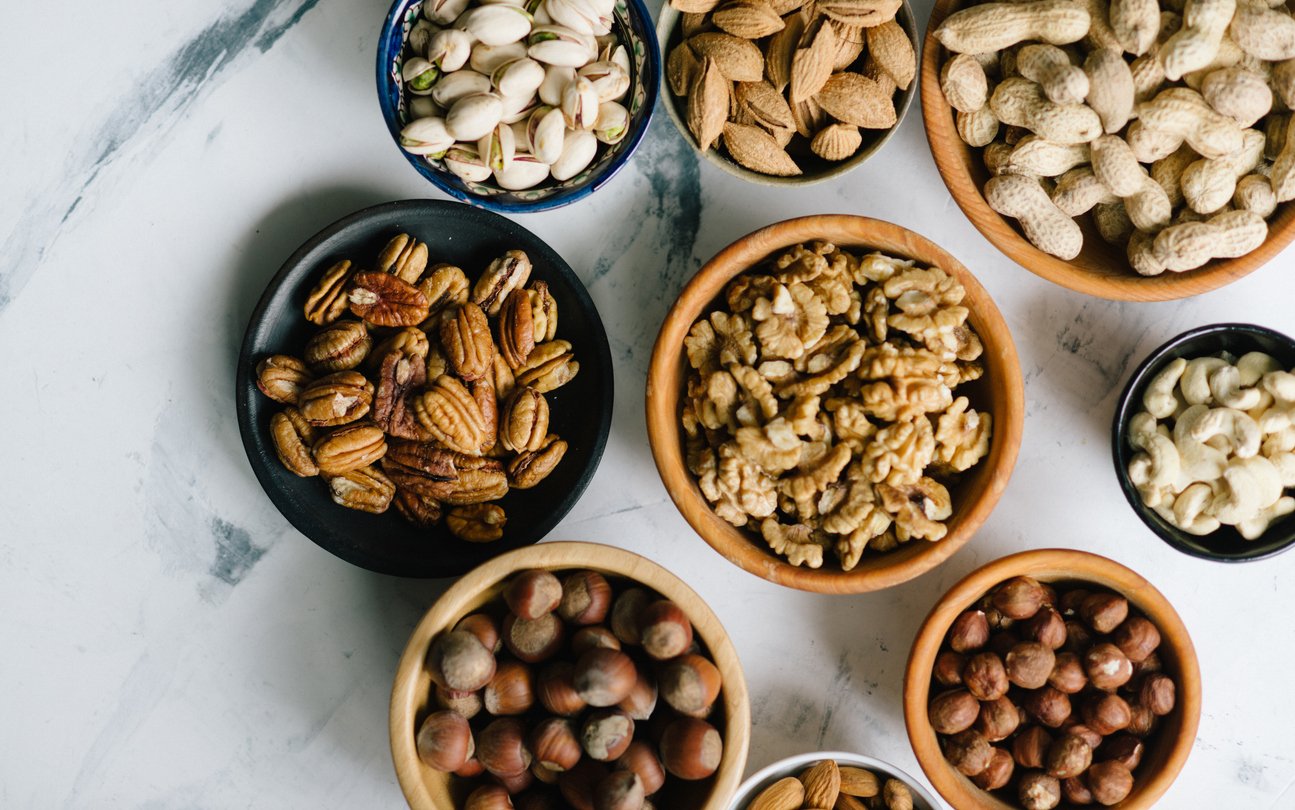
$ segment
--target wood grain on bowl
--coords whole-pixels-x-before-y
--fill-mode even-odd
[[[989,295],[967,268],[928,239],[894,224],[859,216],[821,215],[790,220],[761,229],[733,243],[702,267],[681,293],[663,323],[651,358],[646,397],[648,432],[655,463],[670,496],[692,528],[719,553],[748,572],[789,587],[826,593],[852,593],[883,589],[911,579],[941,563],[967,542],[988,516],[1006,486],[1020,446],[1023,415],[1023,388],[1016,350],[1009,329]],[[687,365],[682,343],[696,318],[707,311],[729,281],[779,249],[820,238],[840,246],[875,250],[942,268],[964,284],[970,322],[984,343],[985,377],[967,386],[974,404],[992,414],[994,425],[989,454],[951,491],[954,510],[945,539],[932,543],[916,539],[885,555],[865,555],[856,568],[848,572],[826,568],[813,569],[794,566],[772,552],[761,538],[728,523],[712,511],[684,463],[680,410]]]

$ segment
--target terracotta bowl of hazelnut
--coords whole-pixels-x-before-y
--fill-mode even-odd
[[[924,237],[892,223],[851,215],[819,215],[779,222],[739,239],[705,264],[685,287],[663,323],[651,358],[646,399],[648,432],[654,460],[671,499],[694,530],[721,555],[748,572],[785,586],[822,593],[857,593],[891,587],[931,570],[968,541],[987,518],[1008,482],[1020,444],[1023,414],[1022,378],[1012,336],[988,293],[960,261]],[[917,327],[947,315],[959,326],[929,332]],[[937,285],[951,297],[940,304],[916,287]],[[847,288],[820,294],[833,277]],[[805,346],[793,361],[788,346],[797,339]],[[782,328],[798,317],[794,340]],[[714,338],[714,352],[700,344],[706,334]],[[861,297],[867,297],[866,315],[856,310]],[[720,402],[726,391],[738,391],[727,405]]]
[[[1137,573],[1105,557],[1072,550],[1046,549],[1006,556],[973,572],[942,596],[920,629],[909,658],[904,689],[905,723],[918,761],[936,790],[958,810],[1045,810],[1090,805],[1142,810],[1158,802],[1186,763],[1196,737],[1201,708],[1201,678],[1195,650],[1183,622],[1164,596]]]
[[[838,808],[845,810],[868,807],[880,810],[939,810],[940,803],[911,776],[890,763],[868,756],[848,752],[826,751],[798,754],[773,763],[750,776],[739,788],[727,810],[760,810],[764,808]]]
[[[736,651],[716,616],[694,591],[663,567],[631,552],[593,543],[555,542],[521,549],[489,561],[461,578],[435,603],[415,629],[398,664],[390,705],[390,743],[399,783],[410,806],[416,810],[481,810],[608,807],[622,810],[726,810],[745,768],[750,732],[748,693]]]

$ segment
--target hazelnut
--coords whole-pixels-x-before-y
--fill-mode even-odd
[[[641,627],[640,618],[643,611],[654,599],[653,595],[645,589],[636,587],[627,589],[618,596],[613,603],[610,624],[611,630],[622,643],[628,645],[639,645],[641,637]]]
[[[596,707],[614,706],[627,697],[635,685],[637,670],[633,661],[625,652],[604,648],[594,648],[582,654],[576,663],[573,673],[573,683],[578,694],[588,705]]]
[[[1114,630],[1111,641],[1134,663],[1142,662],[1157,649],[1161,641],[1160,633],[1153,623],[1141,616],[1130,616]]]
[[[958,771],[968,776],[974,776],[984,771],[988,766],[994,750],[988,742],[978,731],[967,730],[943,739],[942,744],[945,757]]]
[[[1012,744],[1012,753],[1017,764],[1024,768],[1038,769],[1044,767],[1046,753],[1052,742],[1052,738],[1044,728],[1037,726],[1030,726],[1017,735]]]
[[[556,654],[561,647],[564,637],[564,624],[554,613],[547,613],[534,620],[528,620],[511,614],[505,617],[502,627],[505,647],[517,658],[528,663],[535,663],[546,660]]]
[[[963,683],[969,692],[979,701],[989,701],[994,700],[1006,694],[1010,685],[1002,659],[997,654],[990,652],[982,652],[974,655],[968,660],[962,674]]]
[[[702,656],[689,654],[670,661],[660,671],[660,694],[671,707],[683,714],[697,716],[706,712],[717,697],[721,686],[721,676],[715,665]]]
[[[518,617],[525,620],[535,620],[551,612],[557,608],[563,596],[562,584],[552,572],[542,570],[528,570],[518,574],[508,583],[503,592],[503,598],[510,611]]]
[[[1022,705],[1026,712],[1044,725],[1053,728],[1060,728],[1072,714],[1072,707],[1069,696],[1048,685],[1039,689],[1030,691],[1024,694],[1022,698]]]
[[[430,768],[442,772],[452,772],[462,767],[476,751],[467,719],[453,710],[442,710],[428,715],[421,724],[416,735],[416,749],[420,760]]]
[[[476,756],[486,770],[495,775],[514,776],[525,771],[530,767],[532,756],[526,745],[524,723],[516,718],[506,717],[496,719],[482,729],[477,736]]]
[[[948,635],[949,646],[954,652],[961,653],[969,652],[981,649],[988,641],[990,630],[985,612],[981,610],[967,610],[956,617],[950,628]]]
[[[1032,617],[1021,624],[1018,631],[1023,640],[1038,642],[1051,649],[1056,650],[1062,647],[1066,640],[1066,628],[1064,618],[1051,606],[1043,608]]]
[[[591,649],[598,648],[621,650],[621,643],[610,630],[602,626],[581,627],[572,637],[571,644],[572,653],[577,657]]]
[[[1163,663],[1158,654],[1153,652],[1141,661],[1133,662],[1134,676],[1141,676],[1151,672],[1158,672],[1163,671]]]
[[[1083,600],[1079,608],[1079,616],[1095,631],[1102,634],[1110,633],[1127,618],[1129,607],[1127,600],[1123,597],[1112,593],[1093,593]]]
[[[485,769],[477,758],[474,756],[467,760],[463,766],[453,772],[457,776],[467,779],[477,777],[485,773]]]
[[[938,654],[933,667],[933,677],[936,683],[944,687],[962,686],[962,671],[966,661],[966,656],[952,651],[945,651]]]
[[[575,810],[594,810],[593,797],[595,787],[608,774],[608,769],[601,763],[589,758],[582,758],[575,767],[560,775],[558,783],[560,793],[569,806]]]
[[[1064,617],[1068,619],[1078,615],[1080,607],[1085,599],[1092,594],[1090,590],[1076,588],[1061,594],[1057,602],[1057,607]]]
[[[1014,620],[1024,620],[1033,616],[1042,606],[1046,597],[1046,592],[1038,581],[1030,577],[1018,576],[1003,582],[993,594],[993,605],[1005,616]]]
[[[1000,748],[993,748],[988,765],[985,769],[971,779],[982,790],[991,791],[999,789],[1007,785],[1011,780],[1015,766],[1012,756],[1007,750]]]
[[[1105,642],[1092,646],[1083,656],[1083,662],[1086,674],[1094,687],[1104,691],[1114,691],[1129,681],[1132,676],[1132,664],[1120,649],[1111,643]]]
[[[1085,724],[1098,734],[1106,736],[1127,728],[1131,720],[1131,710],[1128,703],[1118,695],[1108,694],[1086,702],[1082,708],[1082,717]]]
[[[654,794],[663,786],[665,779],[665,771],[660,759],[650,744],[640,741],[632,742],[615,764],[615,769],[632,771],[638,775],[642,783],[645,795],[649,796]]]
[[[1001,611],[991,605],[985,609],[986,618],[991,631],[1005,630],[1010,629],[1017,623],[1014,620],[1004,615]]]
[[[940,734],[955,734],[969,729],[975,721],[980,711],[980,704],[965,688],[942,693],[931,701],[928,708],[928,716],[933,729]]]
[[[561,598],[557,608],[558,615],[568,623],[581,626],[596,625],[602,622],[608,614],[611,604],[611,587],[606,578],[597,572],[585,570],[571,574],[564,578],[561,584]]]
[[[512,810],[514,807],[507,789],[499,785],[485,785],[473,791],[468,797],[464,806],[465,810]]]
[[[600,781],[595,787],[593,796],[594,810],[642,810],[645,800],[644,786],[636,773],[622,770],[613,772]]]
[[[1093,765],[1085,775],[1085,781],[1095,800],[1099,803],[1107,806],[1116,804],[1126,798],[1132,789],[1134,781],[1131,771],[1119,761],[1107,760]]]
[[[1157,716],[1147,707],[1136,703],[1130,705],[1130,721],[1125,731],[1139,737],[1144,737],[1150,734],[1157,724]]]
[[[674,720],[665,728],[660,741],[659,748],[663,765],[670,774],[685,780],[695,780],[707,778],[717,770],[723,754],[723,742],[720,734],[716,728],[704,720],[684,717]]]
[[[542,721],[532,729],[529,740],[535,764],[550,772],[560,773],[569,770],[577,764],[583,755],[581,746],[571,721],[564,718],[551,717]]]
[[[1126,733],[1120,733],[1107,738],[1097,751],[1097,755],[1100,760],[1113,760],[1121,762],[1131,771],[1135,770],[1140,763],[1145,752],[1145,744],[1141,739]]]
[[[1087,686],[1088,679],[1078,655],[1072,652],[1063,652],[1056,654],[1053,669],[1048,678],[1049,685],[1066,694],[1077,694]]]
[[[534,761],[530,770],[536,780],[546,785],[556,785],[560,776],[559,772],[545,766],[538,761]]]
[[[1174,681],[1162,673],[1150,673],[1143,681],[1138,693],[1138,702],[1149,709],[1157,716],[1164,716],[1170,713],[1174,708],[1176,696],[1176,687]]]
[[[460,692],[446,689],[438,685],[434,689],[435,702],[438,707],[455,711],[467,719],[471,719],[477,715],[484,706],[480,692]]]
[[[472,633],[491,653],[498,654],[502,649],[502,641],[498,622],[491,616],[481,613],[467,615],[455,625],[455,630],[462,630]]]
[[[496,667],[495,656],[470,632],[456,630],[446,634],[433,643],[428,655],[428,670],[433,681],[444,688],[459,692],[471,692],[483,688],[493,677]]]
[[[1103,741],[1104,737],[1089,727],[1073,720],[1068,722],[1061,727],[1062,734],[1077,736],[1084,740],[1091,748],[1096,749]]]
[[[491,778],[506,789],[511,796],[522,792],[533,786],[536,780],[532,770],[528,768],[520,773],[507,775],[491,774]]]
[[[1010,682],[1025,689],[1038,689],[1046,684],[1055,664],[1055,655],[1051,648],[1038,642],[1023,641],[1014,646],[1005,657],[1006,676]]]
[[[693,640],[693,629],[691,623],[680,607],[670,600],[657,600],[646,607],[640,615],[640,640],[644,649],[651,657],[662,661],[674,658],[687,652]]]
[[[619,758],[625,751],[633,740],[634,728],[634,720],[624,711],[617,709],[601,709],[592,713],[585,718],[580,733],[581,744],[586,754],[598,761],[607,762]]]
[[[498,666],[494,677],[482,692],[483,706],[490,715],[501,716],[520,715],[530,710],[535,701],[534,683],[530,667],[518,661],[506,661]]]
[[[1061,787],[1063,798],[1069,803],[1075,805],[1091,805],[1095,801],[1082,777],[1073,777],[1061,781]]]
[[[1087,650],[1094,642],[1093,632],[1083,622],[1076,619],[1067,619],[1065,623],[1066,631],[1066,639],[1062,649],[1080,654]]]
[[[574,686],[574,665],[563,661],[549,664],[540,672],[537,683],[537,695],[542,706],[548,711],[556,715],[567,717],[574,716],[584,709],[587,704],[579,695]]]
[[[1051,810],[1059,805],[1061,797],[1061,790],[1059,780],[1045,773],[1034,771],[1023,775],[1018,786],[1018,796],[1024,810]]]
[[[643,668],[639,668],[636,679],[628,695],[616,705],[637,721],[649,719],[656,708],[658,697],[658,687],[652,673]]]
[[[1045,760],[1045,766],[1047,773],[1059,779],[1064,779],[1078,776],[1086,770],[1092,762],[1093,748],[1082,737],[1072,734],[1067,734],[1054,741],[1048,749]]]
[[[1021,721],[1021,713],[1017,706],[1005,695],[996,699],[983,702],[974,727],[990,742],[998,742],[1011,736],[1017,729]]]
[[[1021,641],[1019,637],[1016,633],[1009,631],[999,631],[992,634],[988,644],[988,650],[1002,657],[1006,655],[1009,651]]]

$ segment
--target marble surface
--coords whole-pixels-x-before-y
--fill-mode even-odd
[[[0,650],[0,807],[400,807],[386,740],[387,691],[406,634],[446,583],[396,580],[355,569],[320,550],[287,525],[256,484],[238,439],[232,393],[237,348],[253,305],[271,274],[299,243],[336,218],[376,201],[436,195],[397,154],[382,125],[372,81],[376,39],[386,0],[239,0],[208,4],[123,0],[93,12],[51,16],[42,3],[10,4],[0,31],[0,104],[11,122],[0,129],[0,424]],[[882,154],[845,178],[814,188],[777,192],[755,188],[699,162],[661,111],[633,164],[596,196],[565,210],[521,219],[576,267],[604,315],[617,364],[615,423],[599,476],[553,537],[616,542],[670,566],[711,602],[740,649],[754,700],[750,771],[791,753],[823,747],[861,751],[918,771],[903,731],[899,696],[906,653],[920,620],[940,593],[976,565],[1017,550],[1059,545],[1105,553],[1145,574],[1175,603],[1193,634],[1204,674],[1205,708],[1193,756],[1161,806],[1295,808],[1295,706],[1287,680],[1295,661],[1285,580],[1295,574],[1295,554],[1241,567],[1212,564],[1179,555],[1148,533],[1124,503],[1110,469],[1108,424],[1120,386],[1140,357],[1165,339],[1193,325],[1236,318],[1295,333],[1295,252],[1221,291],[1187,302],[1130,306],[1083,297],[1036,278],[1002,257],[966,221],[939,180],[915,108]],[[1019,466],[996,512],[968,546],[934,572],[881,594],[833,598],[790,592],[736,570],[698,540],[671,506],[650,462],[643,421],[643,380],[654,334],[672,298],[700,263],[741,234],[794,214],[852,212],[893,220],[932,238],[970,266],[997,300],[1018,340],[1029,405]]]

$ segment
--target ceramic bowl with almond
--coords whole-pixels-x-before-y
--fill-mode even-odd
[[[890,763],[865,755],[839,751],[824,751],[798,754],[773,763],[750,776],[739,788],[727,810],[760,810],[764,808],[836,808],[840,810],[856,810],[860,808],[876,808],[880,810],[938,810],[940,804],[916,779]]]

